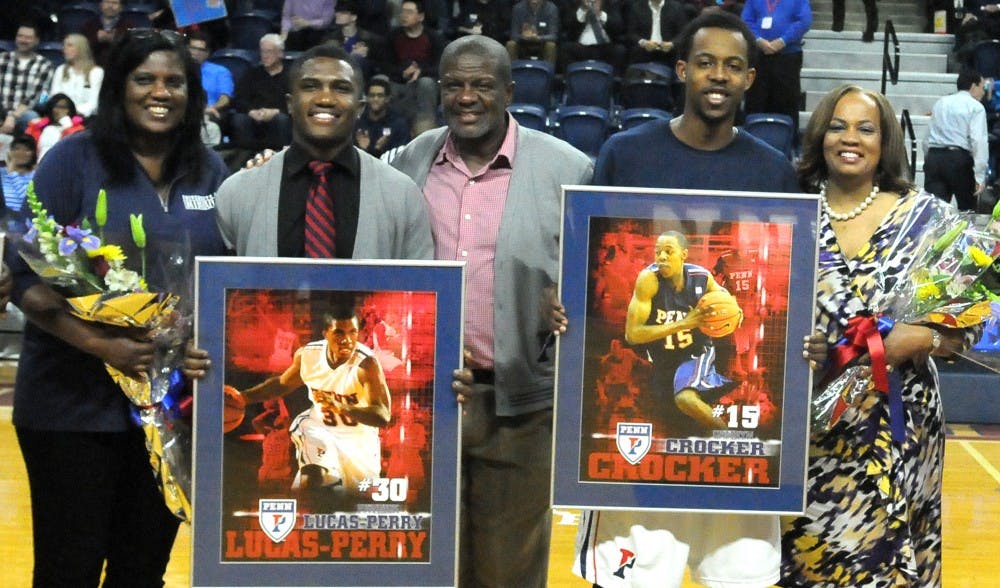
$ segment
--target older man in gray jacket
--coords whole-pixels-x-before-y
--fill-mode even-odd
[[[486,37],[472,34],[452,42],[443,53],[440,69],[440,93],[447,126],[418,135],[393,161],[393,165],[409,175],[422,189],[430,211],[436,259],[466,260],[465,342],[468,372],[461,377],[472,387],[462,387],[467,398],[463,432],[463,473],[460,569],[462,586],[544,586],[546,582],[550,528],[549,503],[554,367],[552,359],[539,357],[548,334],[561,328],[555,289],[558,279],[561,218],[561,184],[588,184],[594,169],[588,157],[568,144],[543,133],[520,127],[506,111],[514,92],[509,57],[502,44]]]

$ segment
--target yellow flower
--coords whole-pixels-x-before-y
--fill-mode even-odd
[[[916,295],[918,300],[926,301],[938,298],[941,294],[940,290],[936,284],[932,283],[925,283],[917,288]]]
[[[975,246],[969,246],[967,251],[972,261],[979,267],[987,267],[993,263],[993,259],[985,252],[981,249]]]
[[[111,244],[109,245],[103,245],[97,248],[87,252],[90,258],[101,256],[108,262],[121,261],[125,259],[125,256],[120,246]]]

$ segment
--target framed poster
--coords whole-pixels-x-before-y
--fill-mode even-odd
[[[196,388],[194,450],[192,587],[365,586],[455,586],[456,580],[459,445],[458,406],[451,388],[452,371],[460,366],[464,263],[450,262],[368,262],[272,258],[200,257],[196,260],[197,345],[209,351],[214,366]]]
[[[560,295],[568,314],[570,330],[559,339],[558,354],[553,505],[565,507],[800,513],[804,507],[811,373],[802,355],[802,339],[812,332],[819,202],[815,195],[570,187],[565,188]]]

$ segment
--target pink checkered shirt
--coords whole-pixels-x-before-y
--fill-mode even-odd
[[[425,183],[424,190],[429,209],[435,245],[435,258],[441,260],[457,260],[466,262],[464,345],[472,351],[472,367],[492,370],[494,358],[493,349],[494,259],[497,237],[511,177],[516,147],[517,125],[513,117],[508,117],[508,130],[499,151],[490,163],[473,176],[468,169],[456,150],[450,135],[436,158]]]

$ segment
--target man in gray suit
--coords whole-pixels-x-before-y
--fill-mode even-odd
[[[364,85],[361,74],[343,49],[333,46],[318,46],[303,53],[290,68],[288,106],[293,125],[293,144],[258,167],[241,171],[224,181],[216,196],[217,222],[226,241],[240,256],[325,257],[364,259],[429,259],[434,253],[427,212],[420,189],[405,175],[353,146],[354,124],[362,109]],[[327,198],[330,247],[319,252],[309,243],[316,231],[310,218],[311,199],[320,184]]]
[[[566,324],[554,292],[559,270],[559,237],[561,226],[561,184],[587,184],[594,169],[587,155],[547,134],[520,127],[506,111],[513,94],[510,59],[504,47],[491,38],[472,34],[450,43],[444,51],[439,69],[441,101],[447,126],[422,133],[400,152],[392,163],[422,186],[430,212],[436,259],[466,260],[465,342],[467,367],[456,375],[456,388],[464,400],[460,568],[460,586],[545,586],[550,532],[549,502],[554,362],[543,353],[546,338]]]

